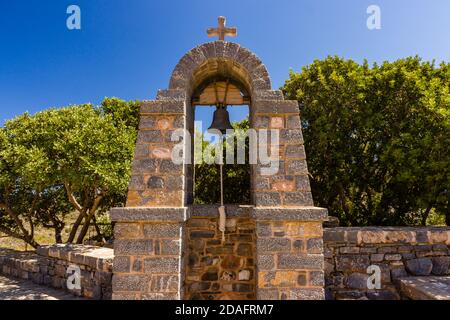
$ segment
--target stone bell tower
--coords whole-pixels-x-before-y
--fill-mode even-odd
[[[168,90],[159,90],[156,100],[144,101],[141,106],[139,130],[126,207],[111,209],[111,218],[115,223],[113,299],[324,299],[324,271],[322,223],[327,216],[326,209],[314,207],[311,193],[297,101],[284,100],[282,93],[271,88],[271,82],[266,67],[256,55],[238,44],[224,41],[225,36],[236,35],[236,28],[225,28],[225,19],[220,17],[218,29],[208,29],[208,35],[219,36],[219,41],[202,44],[189,51],[179,62],[173,71]],[[175,145],[171,138],[174,129],[184,129],[193,134],[194,126],[194,111],[197,93],[218,79],[230,81],[243,91],[242,103],[250,106],[250,127],[258,131],[264,129],[278,129],[280,159],[278,173],[271,175],[262,175],[263,164],[251,165],[251,206],[227,206],[226,242],[220,242],[217,206],[193,206],[193,168],[190,161],[179,165],[172,161],[172,151]],[[191,145],[185,137],[185,151]]]

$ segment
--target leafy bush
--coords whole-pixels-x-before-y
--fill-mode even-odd
[[[443,63],[438,67],[429,62],[423,62],[418,58],[409,58],[370,67],[367,62],[361,65],[351,60],[346,60],[336,57],[329,57],[322,61],[318,60],[303,69],[300,74],[292,73],[282,89],[288,99],[297,99],[299,103],[313,193],[315,204],[329,209],[331,215],[338,216],[343,223],[349,225],[408,225],[425,224],[430,213],[446,217],[446,223],[450,226],[450,64]]]

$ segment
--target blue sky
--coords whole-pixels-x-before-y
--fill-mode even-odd
[[[115,96],[125,99],[154,99],[157,89],[167,87],[172,70],[184,53],[196,45],[210,40],[206,35],[206,27],[215,26],[219,15],[226,15],[229,26],[238,26],[238,37],[231,40],[241,44],[259,55],[268,68],[275,88],[281,86],[288,76],[290,67],[297,71],[314,60],[335,54],[360,61],[366,58],[371,62],[389,60],[417,54],[427,60],[450,61],[450,0],[347,0],[343,1],[307,0],[238,0],[216,1],[191,0],[187,1],[113,0],[0,0],[0,123],[26,111],[33,113],[42,109],[89,102],[97,104],[106,96]],[[81,8],[81,30],[70,31],[66,27],[66,8],[74,3]],[[367,6],[375,4],[381,8],[382,30],[371,30],[366,27]],[[236,119],[242,115],[234,111],[231,118]]]

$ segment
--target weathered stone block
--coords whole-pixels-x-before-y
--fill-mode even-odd
[[[258,252],[264,253],[267,252],[289,252],[291,248],[291,242],[289,239],[285,238],[258,238],[257,241],[257,248]]]
[[[257,299],[260,300],[277,300],[279,299],[278,290],[276,289],[263,289],[259,288],[257,291]]]
[[[310,253],[323,253],[323,242],[322,238],[313,238],[307,240],[307,252]]]
[[[156,159],[135,159],[133,162],[132,171],[134,175],[139,174],[145,174],[152,173],[156,172],[156,170],[158,166]]]
[[[252,211],[252,216],[258,221],[316,221],[320,221],[324,220],[327,216],[327,210],[322,208],[313,207],[301,208],[267,208],[255,207]],[[322,230],[321,228],[319,236],[323,235],[322,234]],[[322,223],[317,223],[318,225]]]
[[[414,259],[406,261],[406,269],[412,274],[418,276],[423,276],[430,275],[431,272],[433,267],[433,263],[432,263],[431,259],[425,258],[421,258],[417,259]]]
[[[367,281],[369,277],[369,275],[365,273],[354,273],[350,274],[347,280],[347,285],[349,288],[356,289],[364,290],[367,289]]]
[[[289,290],[290,294],[290,299],[293,300],[323,300],[325,297],[325,293],[323,288],[294,288]]]
[[[368,255],[346,255],[344,256],[337,256],[336,259],[336,270],[346,272],[351,271],[365,273],[370,263]]]
[[[311,193],[307,191],[302,191],[304,192],[287,192],[283,194],[283,204],[287,206],[313,206],[313,202],[312,195]]]
[[[391,277],[393,281],[395,281],[400,278],[403,278],[408,276],[408,274],[405,269],[404,267],[397,267],[392,269],[391,270]]]
[[[258,283],[259,288],[270,287],[296,287],[299,273],[295,271],[271,271],[267,272],[259,272]]]
[[[257,223],[256,226],[256,232],[258,237],[269,237],[272,235],[272,231],[270,223]]]
[[[294,253],[289,254],[277,254],[278,261],[277,266],[280,269],[302,269],[313,270],[317,269],[322,270],[324,267],[324,262],[323,255],[319,254],[310,254]]]
[[[294,113],[298,114],[299,110],[297,101],[288,100],[284,100],[279,101],[275,100],[259,100],[254,102],[252,106],[256,113],[269,113],[274,114],[281,113],[279,114],[286,113]]]
[[[148,143],[163,142],[165,141],[164,136],[160,130],[140,130],[137,139],[137,143],[141,144]]]
[[[325,276],[323,271],[313,271],[309,273],[310,285],[313,286],[323,287],[325,284]]]
[[[288,160],[286,163],[286,174],[293,175],[307,175],[308,171],[307,164],[305,160]]]
[[[258,254],[257,259],[257,266],[259,270],[263,271],[267,270],[271,270],[275,268],[275,264],[274,255],[262,254]]]
[[[444,256],[442,257],[433,257],[432,259],[432,263],[433,265],[431,273],[434,275],[442,276],[448,274],[450,274],[450,256]]]
[[[293,114],[295,115],[290,115],[287,117],[287,121],[286,126],[287,128],[296,129],[297,129],[301,127],[300,120],[300,116],[297,114]]]
[[[178,239],[181,234],[181,225],[177,223],[146,223],[143,228],[144,238],[174,238]]]
[[[343,254],[355,254],[360,252],[360,247],[351,246],[349,247],[341,247],[339,250],[340,253]]]
[[[152,254],[153,250],[153,240],[115,240],[114,245],[115,255],[129,255],[140,254],[147,255]]]
[[[179,276],[177,275],[152,275],[151,278],[149,291],[152,292],[161,292],[165,293],[170,292],[177,292],[178,290],[179,280]]]
[[[145,258],[144,261],[144,272],[149,273],[163,273],[161,274],[167,273],[178,272],[179,268],[180,258],[176,257],[156,257],[152,258]]]
[[[114,228],[114,233],[115,239],[135,239],[142,238],[142,232],[141,227],[139,224],[135,223],[117,223]]]
[[[334,229],[336,228],[330,229],[327,228],[323,230],[323,239],[325,243],[331,243],[344,242],[345,240],[345,231],[344,231],[341,229]]]
[[[190,234],[190,238],[193,239],[210,238],[214,238],[215,236],[215,231],[209,230],[198,230],[194,231],[191,231]]]
[[[163,159],[161,162],[160,168],[160,172],[163,173],[177,174],[181,174],[183,171],[183,165],[179,164],[175,164],[171,159]]]
[[[149,281],[149,277],[145,275],[122,275],[114,274],[112,281],[112,285],[113,291],[146,291],[148,287]]]
[[[371,254],[370,257],[371,262],[380,262],[384,260],[384,254],[382,253],[378,253],[380,254]]]
[[[160,241],[161,250],[161,254],[164,255],[180,255],[181,253],[181,249],[180,240],[169,240],[165,239]]]
[[[260,206],[277,206],[281,205],[281,198],[279,193],[258,192],[255,192],[254,197],[255,195],[255,205]]]
[[[398,261],[402,259],[402,258],[401,254],[386,254],[384,258],[385,260],[390,261]]]

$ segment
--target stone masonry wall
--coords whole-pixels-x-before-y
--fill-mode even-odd
[[[258,280],[257,285],[257,291],[258,299],[269,300],[324,300],[324,265],[322,231],[322,221],[327,215],[326,209],[304,207],[296,209],[268,209],[254,208],[254,215],[256,221],[257,239],[257,256],[256,263]]]
[[[252,188],[253,204],[258,207],[294,207],[313,206],[313,200],[310,188],[304,143],[301,128],[298,103],[297,101],[279,99],[281,100],[262,100],[254,101],[252,106],[251,121],[252,126],[259,134],[267,129],[278,130],[279,136],[278,146],[279,152],[279,158],[278,169],[276,173],[268,175],[262,174],[263,168],[267,169],[267,165],[259,163],[253,167],[252,178]],[[271,140],[268,140],[267,149],[268,154],[271,153],[269,144]]]
[[[398,286],[397,279],[406,277],[435,275],[439,276],[450,275],[450,228],[393,228],[383,227],[349,228],[342,227],[324,229],[325,257],[325,274],[327,299],[371,299],[396,300],[402,298]],[[367,280],[369,276],[366,269],[371,265],[378,265],[381,270],[381,289],[367,290]]]
[[[21,252],[10,250],[0,248],[0,274],[28,280],[40,285],[44,285],[59,289],[65,290],[75,295],[98,300],[107,300],[111,299],[111,286],[113,249],[89,246],[77,245],[55,245],[53,246],[42,246],[37,249],[37,253],[31,252]],[[75,266],[79,267],[81,272],[80,276],[81,284],[81,289],[68,290],[67,285],[67,279],[70,274],[67,270],[69,266],[73,268]]]
[[[111,210],[111,219],[116,222],[114,230],[115,238],[114,244],[113,287],[113,299],[118,300],[160,300],[183,299],[184,257],[183,243],[186,214],[186,209],[180,208],[117,208]]]
[[[183,165],[174,163],[171,158],[173,149],[178,142],[171,141],[172,135],[175,130],[185,128],[185,103],[182,101],[143,101],[140,107],[140,112],[139,131],[137,139],[130,183],[129,184],[127,200],[127,207],[182,207],[184,203],[184,184]]]
[[[225,238],[226,242],[222,243],[222,232],[218,230],[218,206],[193,206],[192,211],[192,217],[187,223],[188,254],[185,286],[186,292],[185,299],[202,300],[213,300],[236,299],[242,300],[255,299],[255,267],[254,263],[255,243],[255,223],[251,216],[251,207],[227,206],[227,214]]]

